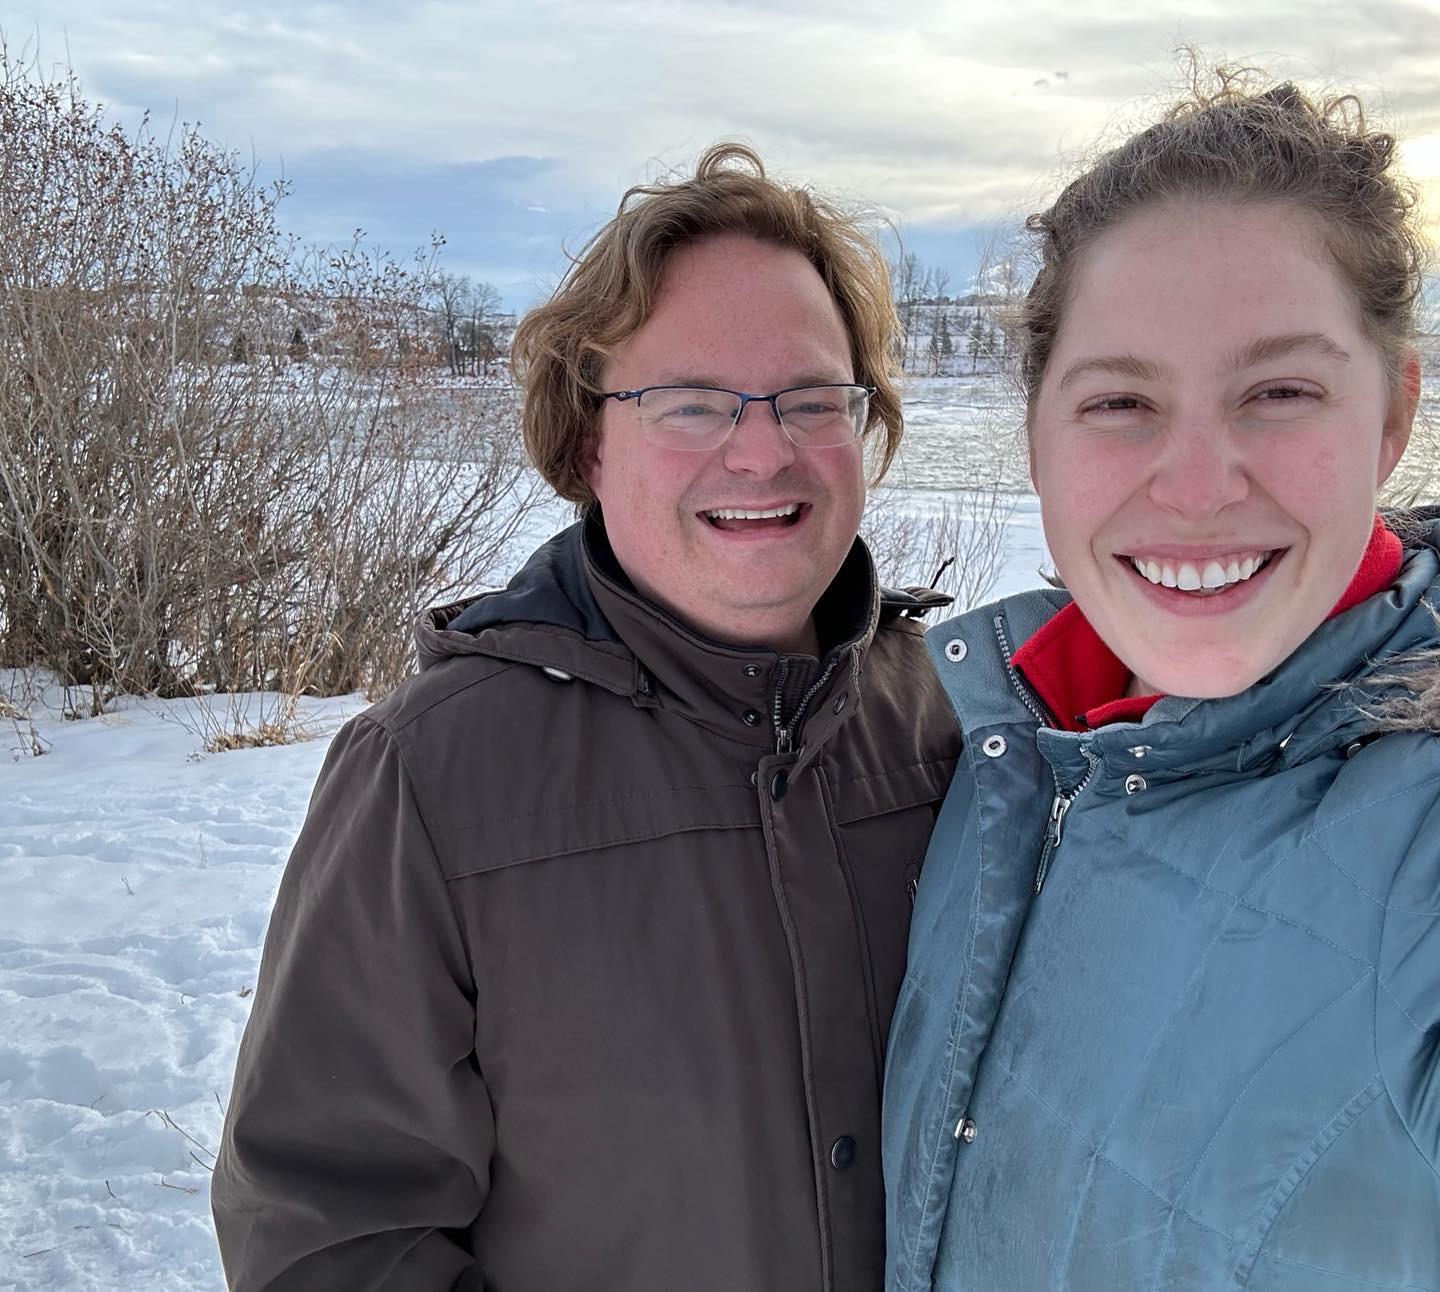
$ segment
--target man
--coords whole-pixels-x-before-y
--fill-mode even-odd
[[[421,631],[422,673],[337,736],[277,900],[213,1185],[217,1228],[232,1289],[389,1289],[875,1292],[884,1274],[878,1114],[884,1042],[903,970],[912,889],[959,742],[910,616],[926,599],[878,592],[869,556],[856,535],[864,500],[864,436],[874,436],[882,469],[899,443],[899,402],[891,377],[895,322],[883,260],[846,219],[805,192],[771,182],[748,148],[717,146],[687,179],[631,192],[549,302],[526,317],[514,339],[528,447],[539,469],[587,518],[541,548],[506,590],[433,613]]]

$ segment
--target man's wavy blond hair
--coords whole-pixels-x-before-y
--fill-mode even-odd
[[[899,328],[886,261],[856,219],[806,188],[791,187],[768,178],[758,154],[742,144],[720,143],[703,152],[691,176],[628,189],[615,215],[585,246],[550,299],[530,311],[518,325],[512,344],[512,368],[524,392],[523,433],[532,463],[558,494],[585,509],[596,501],[587,479],[599,418],[602,368],[609,354],[642,326],[650,315],[668,258],[677,249],[720,234],[739,234],[800,252],[819,273],[836,304],[849,337],[856,382],[875,388],[865,434],[882,436],[872,456],[872,481],[879,481],[896,455],[902,432],[901,402],[896,383]]]

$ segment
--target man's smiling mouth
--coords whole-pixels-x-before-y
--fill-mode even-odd
[[[705,510],[702,514],[711,525],[719,529],[732,531],[756,528],[785,528],[797,523],[802,513],[802,503],[792,502],[768,508],[756,509],[734,508],[718,508]]]
[[[1153,585],[1201,596],[1217,594],[1247,581],[1264,569],[1287,549],[1259,549],[1246,552],[1235,552],[1205,560],[1185,561],[1121,555],[1121,559],[1128,562],[1136,573]]]

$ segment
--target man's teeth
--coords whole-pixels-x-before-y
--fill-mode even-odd
[[[801,508],[797,502],[779,507],[761,510],[751,510],[728,508],[716,509],[705,512],[706,517],[713,520],[758,520],[787,517],[797,514]]]
[[[1274,553],[1267,551],[1240,556],[1230,556],[1225,561],[1211,560],[1202,565],[1188,562],[1173,563],[1130,557],[1131,564],[1141,575],[1153,584],[1185,591],[1215,590],[1247,580],[1266,564]]]

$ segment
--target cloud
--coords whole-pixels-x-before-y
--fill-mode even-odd
[[[1314,83],[1357,88],[1408,138],[1440,138],[1440,29],[1430,0],[1274,0],[1189,0],[1177,10],[1154,12],[1130,4],[1016,0],[984,6],[915,0],[883,18],[871,0],[539,0],[509,5],[361,0],[345,5],[160,1],[17,0],[7,34],[38,32],[46,59],[68,51],[88,90],[131,118],[143,108],[202,122],[208,136],[287,171],[299,186],[292,206],[318,222],[324,193],[335,222],[357,209],[407,243],[434,211],[465,229],[451,247],[490,236],[458,193],[482,207],[501,191],[512,204],[493,211],[494,237],[519,255],[587,217],[598,224],[625,186],[690,160],[718,137],[741,137],[755,144],[775,168],[860,202],[880,203],[906,225],[965,230],[1014,217],[1043,203],[1068,165],[1095,143],[1151,118],[1178,87],[1173,49],[1182,41]],[[507,158],[544,159],[544,165],[520,181],[485,168]],[[1411,151],[1427,167],[1435,153],[1426,143]],[[1440,172],[1420,177],[1434,184],[1440,210]]]

